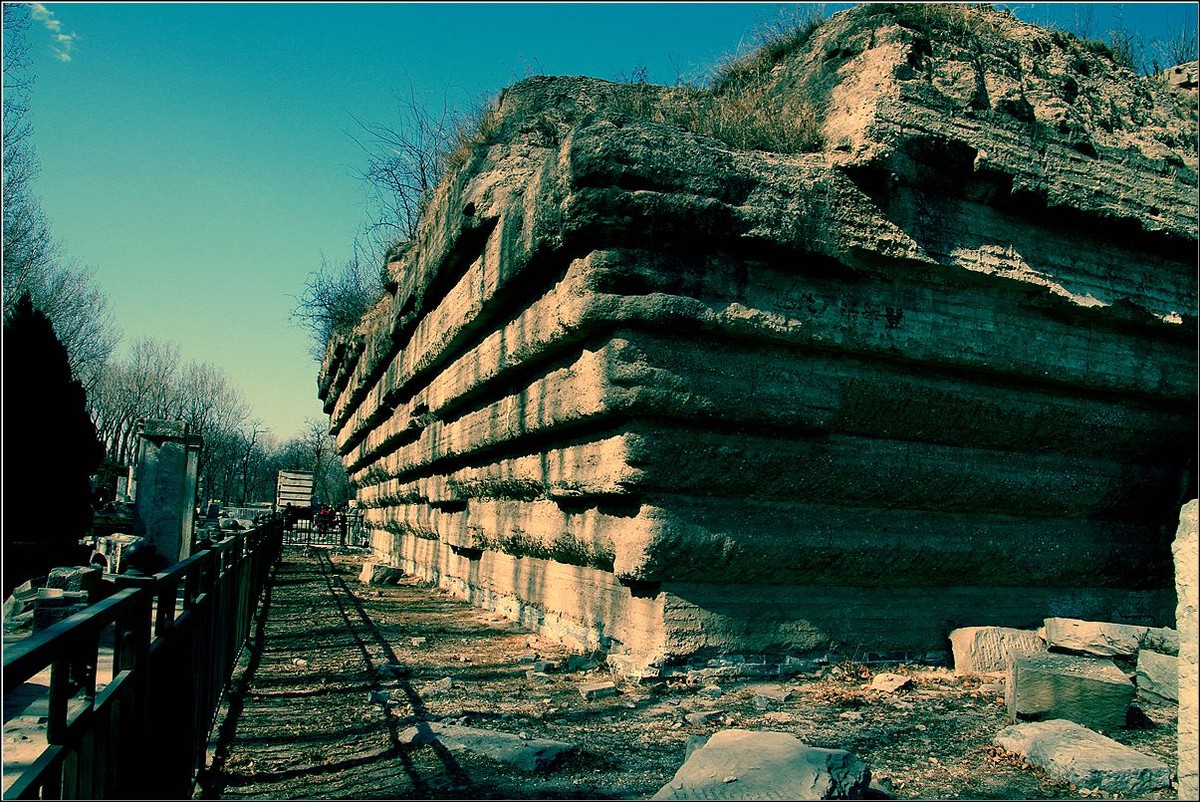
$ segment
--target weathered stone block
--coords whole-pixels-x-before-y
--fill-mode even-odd
[[[692,750],[674,777],[651,798],[655,800],[726,799],[777,799],[808,800],[861,798],[870,783],[870,771],[864,763],[847,751],[806,746],[791,734],[730,729],[716,732],[701,746]]]
[[[1062,618],[1047,618],[1044,622],[1046,641],[1050,648],[1105,657],[1118,656],[1132,657],[1136,655],[1149,631],[1150,627]]]
[[[1136,671],[1136,683],[1138,695],[1153,701],[1168,701],[1177,702],[1179,698],[1179,657],[1144,650],[1139,653]]]
[[[1098,788],[1113,794],[1138,796],[1169,786],[1171,771],[1165,764],[1071,721],[1057,719],[1045,721],[1019,724],[1005,728],[995,738],[995,743],[1006,750],[1023,756],[1031,763],[1045,769],[1049,775],[1061,781],[1072,783],[1082,790]]]
[[[960,676],[1005,671],[1009,654],[1016,653],[1046,651],[1046,645],[1035,631],[1004,627],[969,627],[953,630],[950,635],[955,674]]]
[[[1046,654],[1019,654],[1010,656],[1006,687],[1006,701],[1009,721],[1029,720],[1067,719],[1095,729],[1110,730],[1124,726],[1135,688],[1126,675],[1109,660],[1071,655]]]
[[[1200,614],[1200,567],[1198,557],[1200,550],[1200,535],[1197,518],[1198,500],[1190,500],[1181,510],[1176,536],[1173,544],[1177,597],[1176,623],[1180,636],[1178,688],[1179,692],[1178,736],[1178,790],[1180,799],[1200,799],[1200,685],[1200,626],[1197,621]]]

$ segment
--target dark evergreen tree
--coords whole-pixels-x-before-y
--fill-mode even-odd
[[[23,294],[4,326],[3,353],[3,577],[5,598],[18,583],[46,575],[52,567],[85,563],[89,551],[78,542],[90,529],[92,517],[92,495],[90,479],[103,458],[103,449],[86,409],[86,394],[73,375],[65,348],[56,335],[49,318],[34,307],[28,294]]]

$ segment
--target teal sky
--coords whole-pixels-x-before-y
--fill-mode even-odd
[[[701,74],[724,56],[753,41],[752,29],[792,4],[724,3],[611,4],[491,3],[176,4],[47,3],[28,31],[34,74],[31,116],[42,171],[36,188],[55,235],[71,256],[93,267],[127,343],[143,335],[180,343],[183,358],[214,363],[225,371],[276,436],[284,440],[298,432],[305,418],[323,418],[315,387],[316,371],[306,332],[289,321],[289,313],[321,256],[342,260],[365,219],[365,187],[356,176],[366,158],[354,139],[357,123],[394,123],[397,97],[412,90],[432,102],[466,106],[532,74],[586,75],[613,80],[644,64],[651,82],[667,83]],[[1024,20],[1070,25],[1088,10],[1097,37],[1117,18],[1148,40],[1196,25],[1196,4],[1012,4]],[[830,13],[847,4],[825,4]]]

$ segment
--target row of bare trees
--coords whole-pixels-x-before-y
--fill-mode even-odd
[[[303,431],[283,442],[264,427],[261,419],[252,415],[250,406],[222,370],[206,362],[181,362],[178,344],[143,338],[133,343],[126,358],[108,362],[103,368],[87,397],[88,409],[106,453],[105,484],[136,461],[138,424],[145,419],[182,420],[190,431],[204,439],[199,468],[199,493],[203,499],[219,499],[234,504],[271,500],[278,470],[314,470],[323,500],[336,505],[348,499],[348,484],[325,423],[314,419],[307,421]]]

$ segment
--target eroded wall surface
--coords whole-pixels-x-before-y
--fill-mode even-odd
[[[802,651],[835,647],[921,651],[944,649],[949,630],[970,625],[1036,626],[1047,615],[1170,624],[1175,610],[1171,545],[1181,498],[1194,468],[1196,387],[1196,210],[1195,95],[1106,66],[1071,42],[998,13],[988,18],[1011,48],[1002,64],[875,12],[837,14],[759,86],[765,97],[812,90],[811,75],[828,78],[825,151],[790,155],[734,148],[645,114],[646,97],[667,105],[679,90],[621,86],[585,79],[532,78],[506,91],[484,137],[443,184],[417,238],[393,254],[391,291],[350,336],[332,342],[320,377],[321,394],[380,558],[570,642],[652,662],[711,652]],[[1113,119],[1137,112],[1140,126]]]

